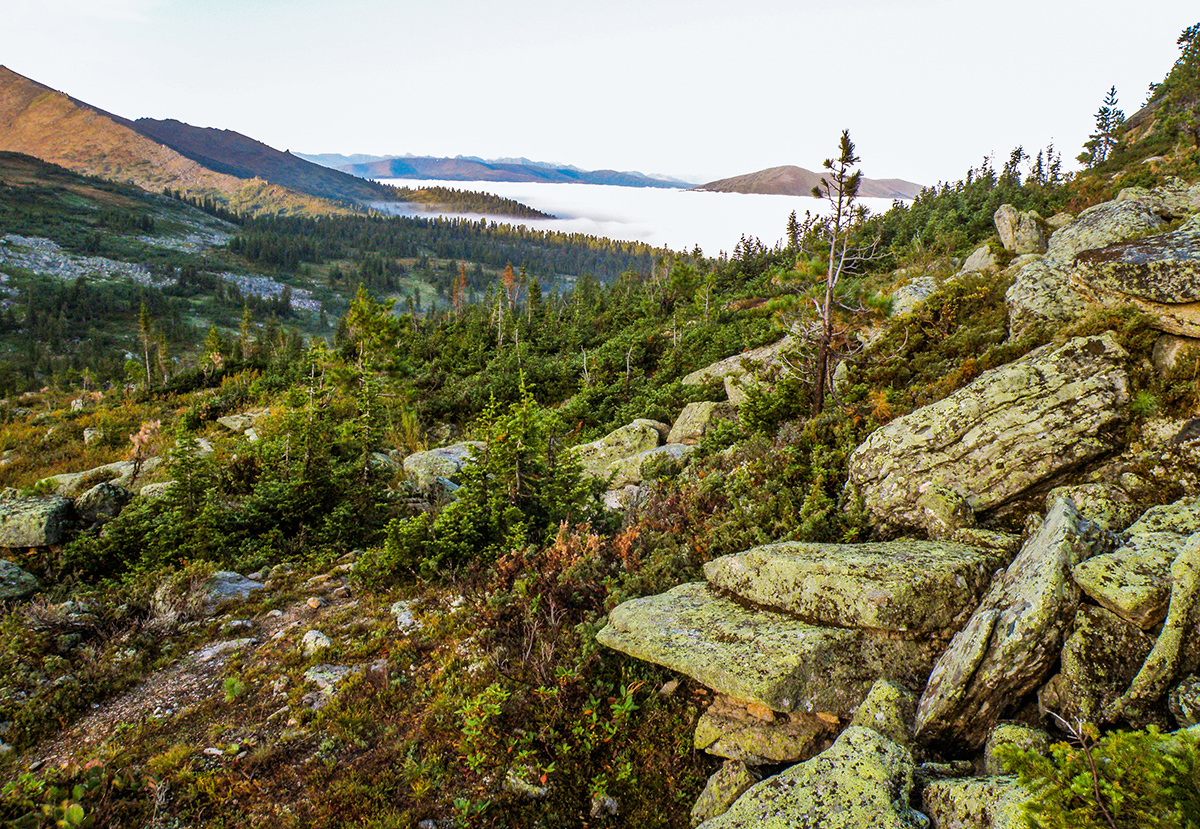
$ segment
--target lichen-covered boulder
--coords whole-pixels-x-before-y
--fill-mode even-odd
[[[984,245],[975,249],[968,257],[962,266],[960,272],[995,272],[998,268],[997,260],[988,245]]]
[[[1081,516],[1072,503],[1065,499],[1057,502],[1039,529],[1024,546],[968,622],[937,661],[918,706],[916,725],[918,738],[926,741],[951,742],[979,748],[1000,716],[1045,681],[1058,661],[1067,626],[1074,616],[1080,593],[1071,578],[1072,567],[1100,550],[1103,532]]]
[[[1073,722],[1079,719],[1096,723],[1105,721],[1104,712],[1129,686],[1152,648],[1154,640],[1141,630],[1101,607],[1082,605],[1076,615],[1072,632],[1064,644],[1061,657],[1061,680],[1058,690],[1060,709],[1056,712]]]
[[[987,589],[996,570],[1008,563],[1002,552],[947,542],[908,539],[860,544],[833,544],[788,542],[766,545],[716,559],[703,566],[708,583],[760,605],[777,607],[815,624],[894,631],[912,637],[958,628],[972,612]]]
[[[1013,776],[994,776],[936,780],[926,785],[922,791],[921,799],[922,809],[937,829],[1025,829],[1023,806],[1031,797]]]
[[[1044,253],[1047,248],[1047,239],[1041,225],[1041,218],[1036,211],[1020,212],[1008,203],[999,207],[993,217],[1001,243],[1005,249],[1019,255]]]
[[[1099,248],[1159,231],[1163,228],[1164,222],[1145,202],[1128,200],[1105,202],[1084,210],[1072,223],[1054,232],[1049,240],[1046,259],[1063,266],[1069,266],[1077,255],[1083,251]]]
[[[701,716],[694,731],[693,740],[695,748],[717,756],[743,761],[753,766],[798,762],[809,758],[822,747],[819,743],[830,733],[831,724],[815,715],[801,713],[785,714],[766,711],[773,716],[768,719],[749,714],[745,705],[740,707],[721,702],[730,698],[719,696]]]
[[[443,447],[411,454],[404,458],[403,467],[416,489],[423,493],[430,493],[436,490],[439,478],[453,480],[467,463],[485,446],[480,441],[466,441]]]
[[[1047,495],[1044,508],[1048,511],[1058,498],[1069,498],[1086,518],[1113,532],[1119,532],[1126,529],[1137,518],[1144,508],[1134,503],[1128,494],[1120,487],[1098,483],[1086,483],[1074,485],[1055,487]]]
[[[1159,532],[1168,532],[1184,536],[1190,536],[1200,531],[1200,496],[1187,496],[1169,504],[1159,505],[1146,510],[1135,523],[1128,528],[1127,533],[1130,537]]]
[[[885,677],[913,687],[923,682],[937,653],[938,643],[933,640],[894,639],[883,633],[809,625],[785,614],[745,607],[731,599],[719,595],[705,583],[680,585],[663,594],[627,601],[610,612],[607,625],[597,635],[598,643],[687,675],[713,690],[784,713],[803,711],[849,718],[876,679]]]
[[[1024,751],[1031,751],[1045,755],[1050,745],[1050,737],[1045,731],[1016,723],[1000,723],[992,730],[987,739],[984,750],[984,771],[986,775],[1003,775],[1007,770],[997,754],[997,750],[1002,746],[1013,746]]]
[[[911,691],[897,683],[881,679],[875,683],[851,720],[850,725],[872,729],[892,741],[907,748],[911,747],[917,698]]]
[[[68,498],[57,496],[48,496],[23,498],[10,491],[0,498],[0,547],[21,548],[57,545],[63,542],[68,534],[75,526],[76,516],[73,502]]]
[[[1059,324],[1084,316],[1089,306],[1087,300],[1072,287],[1069,272],[1067,268],[1051,261],[1041,260],[1025,264],[1018,269],[1012,285],[1006,290],[1005,299],[1008,310],[1010,334],[1017,337],[1036,324],[1041,323]]]
[[[737,409],[732,403],[719,403],[706,401],[687,404],[674,423],[667,439],[668,444],[682,444],[693,445],[699,443],[712,425],[720,420],[737,420]]]
[[[744,399],[747,388],[757,382],[768,380],[772,377],[780,364],[782,353],[795,345],[793,339],[789,334],[774,343],[748,350],[724,359],[686,375],[681,382],[685,385],[699,386],[717,380],[723,381],[729,402],[736,406]]]
[[[850,727],[843,732],[831,747],[816,757],[788,769],[753,786],[723,814],[702,824],[703,829],[866,829],[926,829],[928,821],[908,805],[913,782],[913,761],[909,751],[870,729]]]
[[[643,419],[639,419],[617,429],[600,439],[574,447],[570,450],[580,463],[585,474],[604,479],[617,472],[628,473],[628,469],[620,466],[629,459],[660,446],[662,432],[666,430],[665,424]],[[637,483],[631,480],[625,480],[621,483]],[[640,475],[640,462],[635,465]]]
[[[1106,436],[1106,428],[1124,420],[1128,395],[1127,354],[1110,335],[1074,338],[1058,348],[1038,350],[1017,361],[990,371],[945,399],[894,420],[876,430],[854,451],[849,462],[849,484],[857,489],[875,523],[896,529],[922,525],[921,495],[931,484],[942,484],[965,495],[976,514],[1001,505],[1043,481],[1113,449],[1115,438]]]
[[[1172,690],[1168,697],[1169,709],[1180,728],[1190,728],[1200,723],[1200,676],[1192,675],[1188,676]]]
[[[729,760],[715,773],[709,778],[704,789],[691,810],[691,825],[696,826],[711,818],[722,814],[746,791],[760,780],[759,775],[754,772],[743,762],[736,760]]]
[[[29,597],[41,588],[37,578],[6,560],[0,558],[0,602],[7,601],[18,601]]]
[[[1082,252],[1077,257],[1072,278],[1093,301],[1103,304],[1133,304],[1156,320],[1154,326],[1165,332],[1185,337],[1200,337],[1200,232],[1181,230]]]
[[[1165,618],[1170,598],[1170,565],[1188,538],[1172,532],[1145,532],[1132,535],[1126,544],[1112,552],[1098,555],[1079,564],[1073,570],[1073,580],[1090,598],[1119,617],[1145,630],[1153,629]]]
[[[913,278],[893,292],[891,298],[891,317],[900,317],[911,313],[918,308],[939,289],[940,285],[935,277],[928,275],[921,275]]]
[[[94,486],[76,499],[75,508],[81,520],[92,525],[104,524],[116,517],[133,497],[133,493],[123,487],[107,482]]]
[[[696,447],[677,443],[670,443],[645,450],[629,457],[617,459],[606,468],[612,476],[611,484],[614,488],[640,483],[644,480],[651,465],[666,460],[683,461],[696,451]]]

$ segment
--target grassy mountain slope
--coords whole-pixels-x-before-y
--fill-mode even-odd
[[[719,180],[701,185],[694,189],[707,191],[804,196],[810,196],[813,188],[819,184],[822,175],[800,167],[788,165],[770,168],[747,174]],[[922,185],[899,179],[877,179],[863,178],[858,195],[865,198],[875,198],[912,199],[921,191]]]
[[[346,207],[328,198],[319,198],[256,178],[243,178],[213,169],[135,130],[130,122],[0,67],[0,149],[34,156],[82,174],[99,176],[129,183],[156,192],[166,188],[217,199],[237,211],[294,214],[346,212]]]

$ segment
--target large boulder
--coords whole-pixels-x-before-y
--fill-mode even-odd
[[[1085,251],[1077,256],[1072,277],[1086,296],[1101,304],[1132,304],[1155,319],[1155,327],[1168,333],[1191,338],[1200,337],[1200,231],[1181,230]]]
[[[485,444],[478,441],[467,441],[448,446],[410,454],[403,461],[403,468],[418,491],[425,493],[433,493],[438,485],[438,478],[452,480]]]
[[[1072,287],[1069,269],[1046,259],[1027,263],[1019,268],[1012,284],[1006,291],[1005,299],[1008,309],[1010,333],[1016,337],[1038,323],[1060,324],[1084,316],[1089,306],[1087,300]]]
[[[959,627],[971,613],[987,589],[997,568],[1005,566],[1009,560],[1002,552],[954,543],[906,539],[897,541],[856,544],[831,544],[788,542],[767,545],[715,559],[703,566],[707,582],[756,604],[777,607],[815,624],[893,631],[908,636],[922,636]]]
[[[106,523],[116,517],[133,497],[133,493],[123,487],[106,482],[93,487],[78,497],[75,503],[76,510],[81,520],[89,524],[97,525]]]
[[[849,462],[849,483],[858,490],[870,515],[881,525],[896,528],[920,526],[924,518],[918,499],[930,485],[941,484],[966,495],[976,513],[1001,505],[1039,484],[1115,448],[1105,429],[1125,419],[1128,396],[1127,354],[1108,333],[1104,336],[1075,338],[1060,347],[1040,349],[1015,362],[992,370],[949,397],[894,420],[872,433],[853,453]]]
[[[785,614],[746,607],[715,592],[705,582],[681,585],[663,594],[624,602],[609,613],[608,625],[597,634],[598,642],[632,656],[674,669],[721,693],[780,712],[804,711],[849,718],[877,679],[883,677],[914,687],[922,684],[938,651],[935,640],[896,639],[877,632],[809,625]]]
[[[68,498],[55,495],[51,496],[21,498],[10,490],[0,500],[0,547],[21,548],[57,545],[63,542],[68,534],[75,526],[76,516],[73,502]]]
[[[712,425],[720,420],[737,420],[737,409],[732,403],[705,402],[687,403],[671,428],[667,440],[668,444],[679,444],[694,445],[699,443]]]
[[[1073,620],[1080,592],[1071,579],[1071,568],[1098,551],[1105,537],[1099,528],[1081,516],[1070,500],[1058,500],[1038,530],[1028,541],[965,626],[937,661],[918,706],[916,726],[918,738],[928,741],[955,742],[979,748],[1000,716],[1046,680],[1058,661],[1067,625]]]
[[[1096,556],[1077,565],[1073,572],[1073,580],[1092,600],[1128,622],[1146,631],[1156,627],[1166,616],[1171,591],[1170,564],[1186,542],[1186,537],[1170,532],[1147,532],[1133,535],[1126,544],[1113,552]]]
[[[1035,211],[1019,212],[1011,204],[1004,204],[994,213],[994,221],[1001,243],[1006,250],[1018,254],[1041,254],[1047,250],[1047,239],[1042,227],[1041,218]]]
[[[610,485],[615,488],[642,483],[652,464],[665,460],[684,461],[696,450],[695,446],[673,443],[645,450],[629,457],[616,459],[606,469],[613,477]]]
[[[729,402],[739,406],[745,396],[747,387],[755,383],[771,379],[781,363],[781,354],[795,344],[792,337],[788,335],[774,343],[737,354],[686,375],[681,382],[685,385],[699,386],[717,380],[723,381]]]
[[[1105,202],[1091,207],[1079,214],[1075,221],[1052,234],[1047,249],[1047,259],[1062,266],[1070,266],[1075,257],[1080,253],[1160,231],[1164,224],[1162,218],[1144,202],[1133,200]]]
[[[918,275],[896,289],[891,296],[891,316],[900,317],[911,313],[916,310],[941,287],[936,277],[929,275]]]
[[[909,797],[913,784],[913,761],[909,751],[870,729],[849,726],[829,749],[817,756],[753,786],[723,814],[702,824],[703,829],[877,829],[926,829],[928,820],[909,806]]]
[[[662,438],[668,428],[665,424],[645,419],[637,419],[592,442],[573,447],[571,451],[579,461],[585,474],[604,479],[615,473],[628,476],[631,469],[636,468],[640,476],[640,462],[636,464],[626,464],[629,459],[656,448],[662,443]],[[636,482],[631,480],[623,480],[621,485]]]
[[[6,560],[0,558],[0,602],[22,600],[30,596],[40,589],[40,585],[37,579],[32,575]]]
[[[998,270],[998,263],[989,246],[983,245],[974,250],[962,265],[960,273],[975,272],[989,273]]]

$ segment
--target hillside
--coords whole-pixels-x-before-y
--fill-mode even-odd
[[[608,170],[589,171],[567,166],[556,166],[530,161],[526,159],[495,161],[460,156],[453,158],[423,157],[386,158],[369,162],[348,164],[338,168],[352,174],[366,178],[406,178],[457,181],[493,181],[603,184],[630,187],[675,188],[688,185],[680,180],[664,180],[639,173]]]
[[[346,212],[346,207],[334,200],[339,194],[320,196],[299,192],[255,176],[240,177],[229,172],[236,165],[228,165],[225,171],[217,171],[156,139],[138,132],[131,122],[49,88],[0,66],[0,149],[30,155],[60,165],[81,174],[99,176],[136,185],[154,193],[165,188],[218,199],[235,211],[298,214]]]
[[[761,170],[757,172],[714,181],[697,186],[696,190],[723,192],[802,196],[810,196],[812,189],[820,183],[821,174],[795,166],[781,166]],[[862,178],[858,196],[867,198],[912,199],[923,189],[921,185],[899,179],[878,179]]]

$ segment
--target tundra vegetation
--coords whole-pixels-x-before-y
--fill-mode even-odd
[[[1088,170],[1067,175],[1053,146],[1030,155],[1016,147],[997,171],[992,159],[882,215],[789,221],[787,241],[772,247],[747,237],[725,258],[474,223],[352,216],[248,219],[76,175],[21,157],[4,157],[0,220],[4,233],[52,240],[63,252],[148,264],[149,279],[56,275],[2,263],[0,479],[8,500],[73,496],[119,477],[139,497],[55,542],[7,550],[4,557],[38,579],[40,591],[5,605],[0,630],[0,819],[16,826],[470,826],[691,826],[691,808],[720,761],[693,746],[693,728],[714,694],[698,682],[598,645],[596,634],[617,604],[702,579],[706,562],[774,541],[868,541],[874,527],[848,480],[848,458],[875,430],[1044,345],[1106,333],[1131,356],[1125,444],[1144,442],[1149,418],[1194,418],[1200,408],[1200,359],[1193,350],[1162,372],[1151,367],[1158,331],[1134,305],[1102,305],[1068,323],[1039,322],[1012,332],[1005,295],[1015,279],[993,218],[1002,205],[1047,216],[1109,201],[1124,189],[1200,178],[1200,150],[1193,139],[1197,62],[1195,26],[1180,37],[1181,58],[1141,112],[1094,146]],[[1008,761],[1032,794],[1031,826],[1197,825],[1196,747],[1152,730],[1102,733],[1090,724],[1071,727],[1049,754],[1008,752]],[[668,425],[690,404],[725,399],[719,378],[684,383],[693,371],[777,341],[793,335],[772,382],[748,385],[734,416],[713,420],[684,459],[663,452],[643,465],[637,505],[604,509],[605,480],[584,474],[576,447],[641,419]],[[401,462],[420,451],[471,440],[471,460],[417,488]],[[223,615],[209,611],[214,572],[254,573],[260,586]],[[854,147],[845,133],[826,191],[853,202]],[[939,284],[905,314],[891,312],[912,275],[932,276]],[[113,721],[102,715],[147,680],[162,696]],[[1039,494],[991,517],[987,530],[1018,532]],[[965,257],[983,246],[996,266],[959,272]],[[251,274],[278,285],[277,294],[254,293]],[[1183,485],[1160,489],[1162,503],[1189,493]]]

